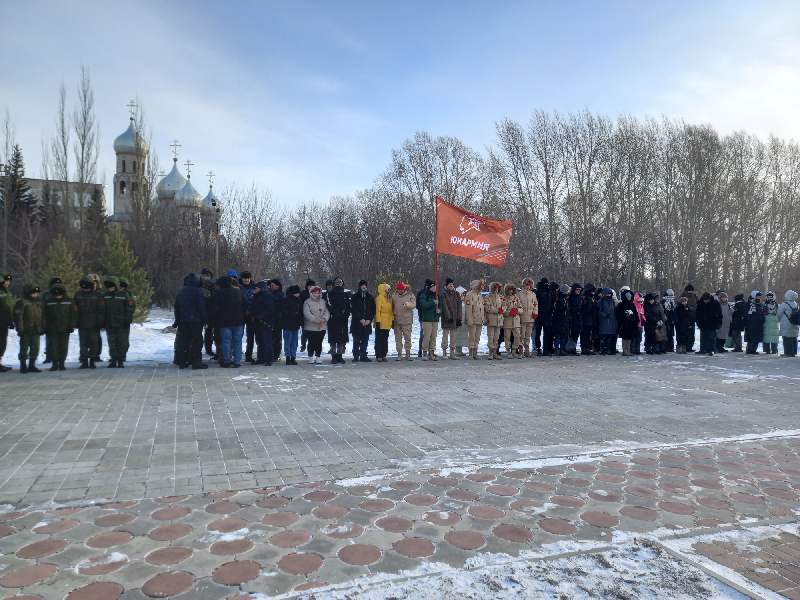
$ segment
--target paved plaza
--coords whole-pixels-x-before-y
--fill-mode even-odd
[[[667,593],[674,597],[800,597],[800,537],[796,520],[800,502],[800,420],[796,395],[800,363],[778,357],[731,355],[708,358],[671,355],[624,360],[620,357],[368,364],[276,366],[192,371],[165,365],[21,375],[15,372],[0,377],[0,596],[62,600],[183,597],[190,598],[345,597],[349,585],[372,586],[375,599],[397,594],[385,586],[405,585],[403,599],[423,585],[453,589],[441,579],[481,572],[470,589],[487,585],[485,597],[502,597],[490,584],[492,569],[517,569],[530,575],[524,588],[531,597],[551,597],[545,573],[563,561],[592,559],[608,574],[590,586],[632,586],[614,563],[620,552],[647,552],[680,575],[662,579],[686,584]]]

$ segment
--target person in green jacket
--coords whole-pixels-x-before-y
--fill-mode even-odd
[[[129,286],[128,278],[122,277],[118,277],[120,285],[120,289],[125,293],[127,297],[129,302],[132,302],[133,310],[134,314],[136,309],[136,299],[132,292],[128,290]],[[127,352],[129,348],[130,322],[127,326],[127,331],[125,335],[126,344],[125,345],[125,352],[123,356],[123,360],[127,360]]]
[[[437,294],[437,288],[434,282],[430,282],[419,296],[419,305],[418,312],[424,335],[422,346],[423,354],[423,360],[438,360],[435,351],[438,332],[438,325],[442,309],[442,303]]]
[[[14,324],[20,339],[20,347],[19,356],[21,373],[35,373],[42,372],[34,365],[39,353],[40,337],[43,332],[42,313],[42,307],[38,299],[40,288],[32,283],[26,283],[23,288],[23,298],[16,302],[14,309]]]
[[[14,296],[10,293],[10,285],[13,277],[10,274],[0,272],[0,372],[6,372],[11,370],[11,367],[2,366],[2,359],[6,351],[8,330],[14,328],[13,313],[15,302]]]
[[[49,279],[47,287],[45,291],[41,292],[39,296],[39,300],[42,306],[52,297],[50,290],[56,283],[64,283],[58,276],[54,276]],[[52,362],[52,358],[49,353],[49,347],[46,342],[45,347],[45,357],[41,364],[48,364]]]
[[[49,298],[42,303],[42,315],[43,329],[46,336],[46,343],[47,353],[53,363],[49,371],[65,370],[65,361],[68,353],[69,337],[74,330],[76,314],[73,308],[73,299],[67,295],[65,286],[61,283],[54,283],[50,289]]]
[[[75,295],[73,302],[73,311],[75,315],[75,324],[78,329],[79,337],[81,369],[96,368],[96,357],[99,352],[98,341],[103,324],[104,308],[102,302],[102,295],[95,290],[93,277],[85,274],[79,281],[80,290]]]
[[[779,321],[777,315],[779,305],[776,301],[774,292],[768,291],[764,304],[765,316],[764,333],[762,346],[766,354],[778,354],[779,330]]]
[[[112,276],[107,276],[104,282],[107,291],[102,295],[104,311],[104,324],[106,329],[109,348],[110,360],[109,368],[124,368],[124,362],[128,344],[128,327],[132,321],[134,311],[133,300],[129,300],[127,294],[120,289],[118,277]]]

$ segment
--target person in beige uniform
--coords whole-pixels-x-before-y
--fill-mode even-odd
[[[504,335],[506,351],[509,358],[522,358],[522,354],[518,354],[522,345],[522,340],[520,330],[520,316],[522,308],[522,303],[516,293],[516,285],[512,284],[506,284],[505,288],[503,322]],[[511,340],[512,334],[514,339],[513,346]]]
[[[521,337],[520,341],[522,346],[525,357],[535,356],[535,353],[531,354],[530,343],[535,321],[538,315],[538,299],[534,290],[535,284],[531,278],[524,278],[521,291],[517,295],[522,306],[519,312],[520,319]]]
[[[478,350],[482,329],[486,319],[484,301],[482,292],[484,285],[484,280],[473,280],[470,284],[470,291],[466,296],[464,303],[465,308],[464,317],[468,330],[468,339],[469,357],[474,360],[479,360]]]
[[[397,354],[397,361],[403,360],[403,343],[405,340],[405,360],[412,361],[411,352],[411,336],[413,321],[413,312],[416,307],[416,300],[409,287],[404,282],[400,281],[395,286],[396,290],[391,299],[394,316],[394,333],[396,342]]]
[[[448,358],[447,351],[449,346],[451,360],[460,360],[456,354],[456,344],[457,330],[462,318],[462,303],[460,295],[455,289],[453,279],[447,278],[445,291],[441,296],[442,313],[441,320],[442,339],[441,344],[443,358]]]
[[[489,352],[490,354],[489,359],[500,360],[499,349],[499,333],[503,323],[505,308],[505,299],[502,294],[502,285],[498,282],[492,282],[489,287],[489,294],[484,301],[484,308],[486,316]]]

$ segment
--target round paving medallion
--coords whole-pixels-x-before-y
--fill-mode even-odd
[[[456,489],[448,490],[446,494],[448,497],[457,500],[470,502],[477,501],[481,497],[479,493],[461,488]]]
[[[337,494],[335,492],[322,490],[318,490],[310,492],[303,495],[303,499],[312,502],[326,502],[336,498]]]
[[[752,472],[753,476],[763,480],[774,481],[787,481],[788,479],[785,474],[768,471],[756,471]]]
[[[659,471],[665,474],[678,477],[687,477],[690,475],[690,471],[686,469],[675,467],[659,467]]]
[[[623,496],[614,492],[609,491],[605,490],[594,490],[589,492],[588,491],[588,496],[593,499],[603,502],[623,502]]]
[[[123,510],[131,507],[138,504],[138,501],[128,501],[126,502],[122,502],[103,505],[101,508],[108,510]],[[78,512],[84,509],[66,509],[74,512]]]
[[[285,527],[293,524],[300,520],[300,515],[293,512],[285,511],[281,511],[265,515],[262,519],[262,524],[269,525],[275,527]]]
[[[21,518],[27,515],[29,512],[12,512],[8,513],[0,514],[0,523]]]
[[[458,479],[450,477],[433,477],[428,480],[429,484],[442,487],[453,487],[458,485]]]
[[[658,505],[661,509],[674,514],[685,515],[689,515],[694,514],[695,510],[694,507],[684,503],[676,502],[664,501],[660,501]]]
[[[246,520],[238,518],[222,518],[224,519],[219,519],[212,522],[207,525],[207,529],[210,531],[216,531],[222,533],[228,533],[240,530],[248,526],[248,522]]]
[[[747,462],[753,464],[765,466],[770,466],[775,464],[775,461],[768,458],[758,457],[746,457],[745,460]]]
[[[561,469],[553,467],[541,467],[536,470],[538,473],[546,475],[562,475],[566,472]]]
[[[546,518],[538,521],[538,526],[542,529],[556,535],[570,535],[578,531],[578,528],[567,520],[559,518]]]
[[[273,509],[281,507],[287,505],[291,502],[291,499],[286,497],[280,496],[270,496],[259,500],[255,503],[257,507],[268,509]]]
[[[86,541],[86,545],[92,548],[108,548],[125,544],[131,540],[133,536],[129,532],[121,531],[115,531],[98,534],[91,537]]]
[[[133,521],[137,518],[137,515],[129,513],[118,513],[101,516],[94,520],[94,524],[103,527],[115,527],[127,524]]]
[[[450,526],[459,522],[460,518],[458,514],[447,511],[432,511],[425,514],[425,521],[441,526]]]
[[[114,553],[99,555],[80,561],[75,567],[77,572],[82,575],[95,576],[108,574],[121,568],[129,562],[129,558],[124,554],[114,552]]]
[[[598,527],[607,528],[619,526],[619,520],[617,517],[605,512],[600,512],[590,511],[581,514],[580,518],[588,524]]]
[[[321,530],[321,532],[335,539],[346,539],[360,536],[364,531],[364,529],[361,525],[349,522],[331,523]]]
[[[84,511],[85,507],[79,508],[69,508],[57,509],[45,511],[47,514],[60,515],[69,515],[78,513]],[[100,508],[104,509],[113,508],[114,505],[105,505],[100,507]],[[136,505],[136,502],[131,503]],[[120,504],[126,504],[125,502]]]
[[[796,500],[799,496],[793,492],[786,490],[775,488],[762,488],[762,492],[770,496],[788,500]]]
[[[472,531],[461,530],[459,531],[453,531],[446,534],[445,539],[450,545],[465,550],[475,550],[483,547],[486,543],[486,538],[479,533]]]
[[[555,495],[556,496],[551,496],[550,501],[555,504],[566,507],[571,508],[577,508],[585,506],[585,502],[581,499],[573,496]]]
[[[194,584],[194,577],[190,574],[186,572],[171,572],[160,574],[150,579],[142,585],[141,589],[144,594],[151,597],[162,598],[177,595],[189,589]]]
[[[33,532],[37,534],[50,534],[61,533],[69,530],[79,525],[79,521],[72,519],[65,519],[67,520],[56,521],[40,526],[34,528]]]
[[[394,516],[389,516],[378,519],[374,524],[385,531],[396,533],[401,533],[412,529],[413,525],[413,521],[404,517]]]
[[[536,481],[529,481],[524,483],[524,487],[536,491],[549,492],[556,491],[556,486],[552,484],[546,482]]]
[[[505,515],[505,511],[502,510],[493,506],[481,505],[477,505],[469,507],[468,511],[470,515],[477,518],[490,520],[499,519]]]
[[[393,549],[398,553],[404,556],[414,558],[420,558],[432,555],[435,551],[435,545],[427,539],[416,537],[410,538],[403,538],[394,542]]]
[[[281,532],[272,536],[268,541],[274,546],[284,548],[290,548],[299,546],[306,543],[311,539],[311,535],[304,531],[294,530]]]
[[[390,483],[389,486],[394,489],[402,491],[411,491],[416,490],[420,487],[420,483],[414,481],[402,480],[395,480]]]
[[[697,503],[704,507],[716,510],[729,510],[729,505],[725,502],[719,499],[710,497],[698,497],[696,499]]]
[[[687,494],[693,491],[691,487],[684,484],[680,484],[672,482],[661,482],[657,485],[663,490],[675,494]]]
[[[149,538],[156,541],[171,541],[179,539],[191,533],[192,527],[185,524],[171,524],[155,528],[148,533]]]
[[[204,494],[204,497],[211,498],[229,498],[237,495],[238,491],[223,491],[219,492],[209,492]]]
[[[287,573],[296,575],[303,574],[307,574],[315,571],[319,569],[323,566],[324,562],[323,558],[319,555],[314,553],[294,553],[282,557],[278,562],[278,568]]]
[[[230,556],[243,554],[250,551],[255,545],[250,539],[240,539],[239,540],[227,541],[222,541],[212,544],[209,550],[211,553],[217,555]]]
[[[351,544],[340,549],[337,554],[340,560],[348,564],[362,566],[370,565],[381,559],[381,551],[375,546],[367,544]]]
[[[516,500],[510,504],[510,509],[527,514],[535,514],[538,508],[545,506],[542,503],[534,501],[528,500]]]
[[[617,461],[601,461],[600,465],[608,468],[624,470],[630,466],[628,464]]]
[[[570,466],[570,469],[580,472],[590,473],[595,472],[599,469],[597,467],[589,464],[583,463],[578,463]]]
[[[66,596],[65,600],[116,600],[121,596],[123,589],[119,584],[108,582],[96,582],[76,589]],[[20,600],[25,597],[20,597]]]
[[[800,477],[800,469],[793,468],[787,467],[780,467],[780,470],[788,475],[795,477]]]
[[[240,585],[256,578],[261,573],[261,568],[258,563],[251,561],[234,561],[225,564],[215,570],[211,578],[216,582],[223,585]]]
[[[222,501],[210,504],[206,506],[205,511],[210,514],[233,514],[242,508],[242,505],[236,502],[228,501]]]
[[[345,515],[349,512],[349,508],[339,505],[324,505],[313,508],[312,514],[318,518],[323,519],[330,519],[339,518]]]
[[[6,525],[4,526],[0,526],[0,539],[12,534],[18,530],[15,527]]]
[[[393,501],[385,499],[369,499],[360,503],[359,508],[369,512],[385,512],[394,508],[395,504]]]
[[[32,543],[21,548],[16,552],[17,558],[28,559],[37,559],[52,555],[61,551],[69,545],[69,540],[58,538],[52,538]]]
[[[490,486],[487,486],[486,491],[494,495],[501,496],[514,496],[521,491],[517,488],[512,486],[502,485],[494,485]]]
[[[510,470],[503,473],[503,476],[510,478],[516,479],[520,479],[522,480],[527,479],[531,476],[528,472],[517,470]]]
[[[430,506],[437,503],[440,499],[438,497],[430,494],[410,494],[405,497],[404,500],[407,503],[416,506]]]
[[[790,510],[784,509],[770,509],[770,512],[773,516],[778,517],[794,516],[795,512]]]
[[[523,526],[504,523],[496,526],[493,528],[492,533],[499,538],[512,542],[521,543],[526,542],[534,537],[534,533],[528,528]]]
[[[642,479],[658,479],[658,474],[647,471],[639,470],[629,470],[625,473],[630,477]]]
[[[749,504],[765,504],[766,500],[762,497],[746,493],[740,492],[734,492],[729,494],[730,498],[736,501]]]
[[[148,553],[145,557],[146,562],[153,565],[174,565],[190,557],[193,552],[191,548],[184,546],[170,546],[161,548]],[[214,553],[213,548],[213,544],[210,550]]]
[[[655,521],[661,515],[656,511],[645,507],[635,506],[624,506],[619,511],[622,515],[636,520],[651,521]]]
[[[10,572],[0,578],[0,586],[11,588],[19,588],[39,583],[53,576],[58,570],[56,566],[51,564],[37,564],[18,569]]]
[[[572,487],[588,487],[591,485],[591,481],[583,478],[564,477],[559,480],[562,484]]]
[[[481,483],[485,483],[490,482],[496,480],[496,476],[490,474],[478,473],[466,475],[466,479],[475,482]]]
[[[169,503],[182,502],[190,497],[187,495],[182,495],[178,496],[172,496],[160,498],[155,499],[155,502],[162,503]]]
[[[622,483],[627,481],[626,477],[619,475],[604,473],[600,473],[595,476],[595,480],[610,483]]]
[[[152,518],[158,520],[175,520],[187,516],[191,511],[190,507],[180,506],[171,506],[154,511],[151,515]]]
[[[658,491],[647,487],[639,486],[627,486],[622,489],[627,493],[636,496],[641,497],[645,497],[654,498],[658,497]]]
[[[354,486],[349,488],[348,489],[348,494],[355,496],[367,496],[376,494],[378,492],[378,488],[374,486]]]

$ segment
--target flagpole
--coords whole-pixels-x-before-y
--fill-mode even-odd
[[[437,291],[437,302],[438,300],[439,291],[438,284],[438,248],[437,244],[438,226],[438,209],[439,199],[437,195],[435,198],[435,230],[434,241],[435,263],[435,283]]]

